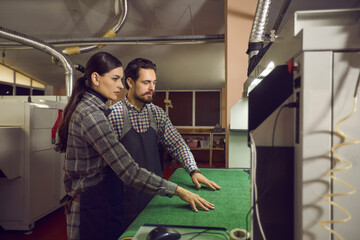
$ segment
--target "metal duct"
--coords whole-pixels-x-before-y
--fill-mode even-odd
[[[263,44],[265,32],[265,29],[268,22],[268,16],[270,8],[271,2],[271,0],[259,0],[258,3],[253,23],[249,41],[249,47],[247,52],[250,58],[258,54],[259,50],[263,48]]]
[[[116,10],[118,5],[119,9],[120,7],[120,13],[119,18],[117,22],[113,27],[113,28],[108,31],[102,38],[115,37],[118,32],[123,24],[126,18],[128,10],[127,0],[121,0],[121,4],[119,4],[119,0],[115,0],[115,12],[119,12]],[[98,44],[96,45],[88,46],[79,48],[81,47],[78,47],[80,46],[67,48],[63,50],[63,53],[69,55],[79,54],[92,51],[101,48],[105,46],[103,45]]]
[[[60,61],[65,69],[65,83],[67,96],[70,96],[71,94],[74,81],[74,71],[70,60],[65,56],[61,53],[56,50],[50,45],[42,41],[26,35],[21,33],[20,33],[4,28],[0,26],[0,37],[8,40],[17,42],[26,45],[32,46],[32,47],[49,54]]]
[[[170,45],[171,44],[195,44],[218,43],[224,43],[224,34],[216,34],[214,35],[188,35],[166,36],[146,36],[128,37],[106,38],[92,38],[70,39],[66,39],[52,40],[46,41],[47,43],[57,47],[72,45],[75,43],[81,45],[87,45],[92,43],[112,45],[119,45],[124,44],[128,45],[133,44],[139,45],[164,44]],[[7,42],[0,42],[0,47],[7,49],[16,50],[20,50],[29,49],[32,47],[25,47],[18,44]]]

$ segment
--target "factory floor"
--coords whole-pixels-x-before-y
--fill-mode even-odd
[[[49,214],[43,218],[35,222],[35,226],[32,232],[14,231],[5,231],[0,226],[0,239],[3,240],[67,240],[66,231],[66,223],[64,211],[63,206],[57,210]],[[179,165],[173,163],[165,168],[164,173],[164,178],[168,179],[171,175],[174,168],[178,167]],[[214,168],[223,168],[225,167],[223,162],[214,162],[212,166]],[[208,163],[197,162],[198,168],[207,168],[209,167]]]

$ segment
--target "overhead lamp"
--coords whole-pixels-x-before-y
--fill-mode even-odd
[[[254,89],[262,80],[264,78],[275,68],[275,63],[272,61],[271,60],[265,69],[264,69],[258,77],[253,80],[248,88],[247,93],[247,97],[253,88]]]
[[[266,68],[262,71],[258,78],[262,78],[261,79],[267,76],[275,67],[275,63],[272,61],[270,61]]]

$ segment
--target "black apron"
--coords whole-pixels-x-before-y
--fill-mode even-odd
[[[106,172],[106,177],[98,184],[81,194],[80,199],[80,240],[117,240],[121,235],[125,229],[122,217],[123,214],[122,209],[123,193],[124,185],[122,181],[114,171],[108,165],[105,170]],[[103,113],[107,116],[111,111],[106,111]]]
[[[157,127],[152,113],[149,107],[146,105],[149,114],[150,122],[150,127],[145,133],[137,133],[132,126],[130,121],[127,107],[124,105],[123,109],[124,127],[123,127],[120,141],[133,158],[139,165],[141,167],[156,174],[161,177],[163,177],[162,170],[162,163],[160,159],[157,136]],[[126,229],[136,217],[145,207],[147,205],[154,195],[148,193],[129,186],[124,185],[123,206],[123,223]]]
[[[101,239],[112,240],[117,240],[122,234],[124,227],[122,220],[122,215],[123,183],[114,171],[109,167],[107,167],[107,174],[103,181],[81,194],[80,201],[80,240],[97,240]]]

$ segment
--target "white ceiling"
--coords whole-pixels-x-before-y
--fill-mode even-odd
[[[113,0],[0,0],[0,26],[45,41],[101,37],[114,26],[116,19]],[[100,51],[107,51],[118,57],[125,65],[135,57],[144,57],[153,60],[158,66],[158,84],[157,89],[163,90],[170,89],[219,89],[225,86],[225,53],[224,42],[217,43],[197,44],[147,45],[137,44],[108,45]],[[128,0],[128,15],[122,27],[116,37],[125,37],[195,35],[225,34],[224,8],[225,4],[224,0]],[[26,73],[34,78],[56,87],[65,87],[64,69],[51,63],[49,55],[34,49],[3,48],[0,43],[0,62],[22,72]],[[309,9],[348,8],[360,7],[360,0],[293,0],[280,28],[292,14],[296,10]],[[272,27],[279,13],[283,0],[273,0],[271,10],[268,28]],[[73,64],[80,64],[84,66],[89,57],[96,52],[93,52],[69,56]],[[59,51],[65,47],[55,46]],[[79,77],[81,73],[77,72],[75,78]],[[4,38],[0,42],[7,42]]]

